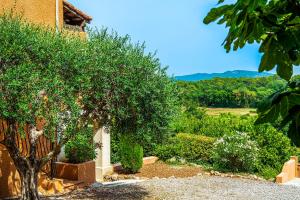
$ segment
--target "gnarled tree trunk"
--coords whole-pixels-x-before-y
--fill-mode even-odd
[[[20,166],[18,167],[18,171],[20,175],[21,179],[21,199],[24,200],[39,200],[38,187],[38,172],[35,168],[34,166],[30,166],[26,165],[24,166]]]
[[[16,135],[18,134],[16,124],[15,122],[9,122],[8,129],[5,135],[4,141],[1,142],[7,149],[21,178],[21,200],[39,200],[40,198],[38,192],[38,173],[43,166],[43,162],[36,158],[36,148],[37,144],[36,144],[38,136],[36,129],[32,129],[29,136],[30,138],[30,148],[28,153],[26,156],[22,155],[16,143]]]

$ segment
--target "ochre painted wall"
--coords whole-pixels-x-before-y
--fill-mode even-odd
[[[15,196],[20,192],[20,178],[11,158],[10,158],[9,154],[5,148],[1,145],[0,146],[0,198]]]
[[[56,24],[56,0],[0,0],[0,14],[2,14],[13,11],[11,12],[15,15],[17,15],[22,16],[24,20],[33,23],[37,24],[41,24],[52,28],[55,28]],[[60,23],[59,26],[62,27],[63,23],[63,0],[59,0],[59,19]]]

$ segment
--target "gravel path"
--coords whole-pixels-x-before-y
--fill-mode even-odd
[[[78,191],[55,199],[86,199],[125,200],[159,200],[163,199],[170,200],[216,200],[292,200],[300,199],[300,188],[289,186],[280,186],[274,183],[263,181],[257,181],[244,179],[220,177],[208,176],[195,176],[197,177],[185,178],[175,178],[151,180],[125,186],[90,188],[83,191]]]

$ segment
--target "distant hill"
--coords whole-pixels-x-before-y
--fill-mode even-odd
[[[263,77],[275,75],[270,73],[264,72],[260,73],[255,71],[237,70],[233,70],[235,71],[227,71],[223,73],[200,73],[188,75],[180,76],[175,76],[175,80],[188,81],[192,81],[207,80],[219,77],[220,78],[250,78]]]

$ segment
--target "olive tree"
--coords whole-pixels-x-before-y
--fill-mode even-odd
[[[276,69],[277,74],[282,78],[288,81],[286,88],[277,92],[270,96],[263,107],[258,109],[259,115],[257,123],[273,122],[278,119],[282,119],[281,127],[291,123],[289,137],[299,140],[300,129],[300,83],[292,78],[294,66],[299,66],[300,62],[300,1],[296,0],[287,0],[283,1],[273,0],[239,0],[233,1],[219,0],[217,8],[212,8],[204,20],[204,23],[208,24],[216,20],[218,24],[224,24],[228,29],[228,34],[223,44],[227,52],[241,48],[248,44],[256,43],[260,45],[259,51],[262,55],[259,68],[259,72]]]
[[[89,40],[83,40],[77,37],[62,32],[57,34],[51,30],[20,22],[20,19],[5,16],[0,18],[0,119],[7,120],[8,128],[4,135],[4,140],[0,141],[7,149],[21,177],[22,199],[39,199],[37,184],[38,173],[45,164],[59,153],[63,145],[75,136],[79,129],[92,121],[97,121],[108,128],[114,130],[121,134],[130,133],[138,137],[146,133],[150,135],[161,135],[168,124],[172,111],[172,105],[175,99],[173,92],[174,84],[167,76],[165,70],[161,66],[158,59],[151,54],[145,54],[143,45],[130,43],[129,36],[121,37],[114,33],[109,33],[105,30],[94,30],[90,32]],[[38,158],[36,154],[37,148],[37,141],[42,135],[56,143],[54,149],[42,158]],[[15,137],[18,133],[24,136],[24,125],[30,126],[29,136],[30,148],[28,154],[23,155],[17,145]]]

